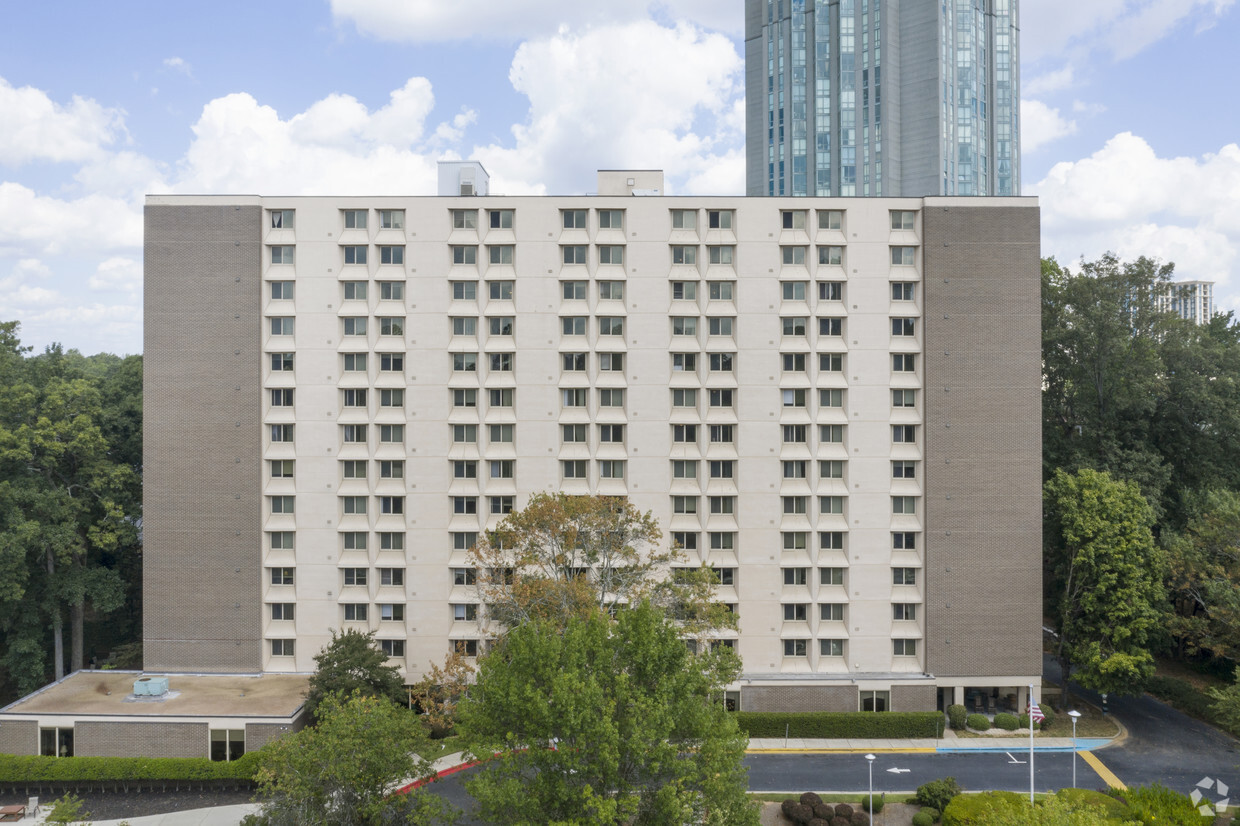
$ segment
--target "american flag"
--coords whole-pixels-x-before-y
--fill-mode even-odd
[[[1043,722],[1046,718],[1036,701],[1031,701],[1029,712],[1031,720],[1035,722]]]

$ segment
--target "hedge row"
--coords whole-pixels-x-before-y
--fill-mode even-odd
[[[0,781],[8,784],[27,785],[58,783],[177,781],[252,781],[257,768],[258,752],[251,752],[232,762],[217,762],[202,758],[90,757],[59,758],[55,757],[0,755]]]
[[[793,713],[761,712],[736,712],[738,727],[752,738],[781,738],[785,736],[796,738],[837,739],[876,739],[941,738],[944,730],[944,715],[938,712],[815,712]]]

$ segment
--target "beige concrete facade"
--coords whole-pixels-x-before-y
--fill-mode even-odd
[[[724,576],[718,598],[738,606],[741,633],[728,635],[745,665],[738,689],[745,708],[934,707],[936,686],[1018,686],[1038,674],[1038,619],[1008,593],[1040,594],[1038,526],[1027,521],[1040,499],[1036,402],[1038,345],[1025,328],[1039,310],[1038,209],[1032,199],[786,199],[612,196],[524,198],[491,197],[317,198],[150,196],[147,203],[148,463],[165,489],[147,496],[146,648],[166,670],[243,669],[306,673],[333,628],[374,629],[412,680],[458,644],[485,644],[465,551],[474,538],[535,491],[624,494]],[[953,457],[960,479],[926,467],[936,450]],[[1030,462],[1005,476],[988,462],[1014,448],[1007,463]],[[1007,652],[996,651],[995,627],[1012,631]],[[987,400],[995,382],[1009,382],[1002,401]],[[953,351],[953,361],[929,353],[930,344]],[[211,243],[192,242],[199,221]],[[998,505],[1011,517],[990,528]],[[198,359],[177,371],[178,354]],[[942,519],[942,539],[925,533]]]

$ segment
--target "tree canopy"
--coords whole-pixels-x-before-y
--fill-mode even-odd
[[[746,772],[741,762],[747,741],[721,703],[722,684],[705,659],[689,653],[679,631],[660,610],[645,602],[618,610],[614,619],[601,610],[560,623],[538,618],[514,627],[480,663],[477,685],[462,702],[462,721],[475,754],[499,752],[466,787],[480,805],[482,817],[490,823],[625,824],[702,823],[709,824],[757,824],[757,812],[746,796]]]
[[[375,645],[375,632],[364,633],[351,628],[342,632],[332,631],[331,641],[315,656],[316,670],[310,679],[306,697],[307,712],[318,718],[320,705],[328,697],[334,695],[375,697],[398,705],[407,702],[403,679],[397,667],[389,663],[388,657]]]

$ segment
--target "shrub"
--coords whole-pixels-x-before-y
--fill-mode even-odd
[[[894,712],[872,713],[846,712],[811,712],[791,713],[769,712],[734,712],[738,727],[751,738],[783,738],[786,730],[789,737],[824,739],[887,739],[938,738],[942,736],[944,725],[943,715],[937,712]]]
[[[922,810],[914,815],[911,822],[912,826],[933,826],[935,819],[929,814],[929,810]]]
[[[967,728],[979,731],[986,731],[991,727],[989,719],[985,715],[975,713],[967,715],[966,722]]]
[[[832,822],[816,817],[807,822],[807,826],[833,826]]]
[[[6,783],[21,784],[88,782],[132,782],[136,784],[151,781],[252,781],[257,767],[259,752],[248,752],[235,761],[217,762],[202,758],[89,757],[81,756],[70,759],[42,756],[0,755],[0,776]]]
[[[868,794],[862,798],[861,805],[861,809],[866,812],[871,812],[871,801],[873,806],[872,813],[876,814],[882,811],[885,801],[885,793],[871,798]]]
[[[812,806],[816,818],[826,821],[832,820],[835,816],[834,810],[830,804],[824,803],[819,803]]]
[[[1091,808],[1099,810],[1106,817],[1122,819],[1131,812],[1123,801],[1117,799],[1103,792],[1094,790],[1065,788],[1060,790],[1056,796],[1066,802],[1074,809],[1080,809]]]
[[[798,800],[789,798],[791,799],[785,799],[781,804],[781,811],[785,818],[791,820],[793,808],[799,805]]]
[[[920,813],[925,813],[929,815],[933,822],[937,822],[941,816],[941,813],[939,809],[932,807],[923,807],[920,811]]]
[[[1053,715],[1044,709],[1045,720],[1038,724],[1038,730],[1047,730],[1053,723]],[[1028,713],[1023,713],[1019,717],[1018,728],[1023,731],[1028,731],[1030,723],[1030,719]]]
[[[790,807],[785,806],[783,809],[785,814],[793,823],[804,824],[808,824],[810,820],[814,819],[814,812],[812,807],[794,801]]]
[[[997,713],[994,718],[994,727],[1009,731],[1013,731],[1017,730],[1019,723],[1018,719],[1015,715],[1008,713]]]
[[[964,730],[966,725],[967,710],[965,706],[960,704],[953,704],[948,707],[947,713],[951,728],[954,730]]]
[[[1188,797],[1156,783],[1145,787],[1131,788],[1121,793],[1133,814],[1139,816],[1141,822],[1157,823],[1161,826],[1190,826],[1203,823],[1203,818]]]
[[[1053,725],[1055,721],[1055,713],[1048,707],[1042,707],[1042,711],[1045,719],[1039,724],[1039,728],[1044,731],[1050,729]]]
[[[1013,792],[996,791],[956,796],[942,812],[942,826],[972,826],[980,822],[991,822],[995,813],[1002,815],[1005,812],[1015,813],[1028,805],[1026,796]]]
[[[802,804],[813,807],[822,803],[823,802],[820,796],[812,792],[807,792],[800,795],[799,802]]]
[[[853,808],[850,804],[844,803],[839,803],[834,806],[834,813],[836,817],[851,818],[854,812]]]
[[[851,820],[852,826],[867,826],[868,822],[868,815],[860,810],[856,810],[852,816]]]
[[[938,813],[945,809],[952,799],[961,794],[962,790],[954,777],[947,777],[926,783],[917,788],[915,801],[922,806],[937,809],[935,815],[937,820]]]
[[[83,801],[71,793],[67,794],[52,803],[46,819],[46,823],[71,824],[89,818],[89,813],[82,812]]]

